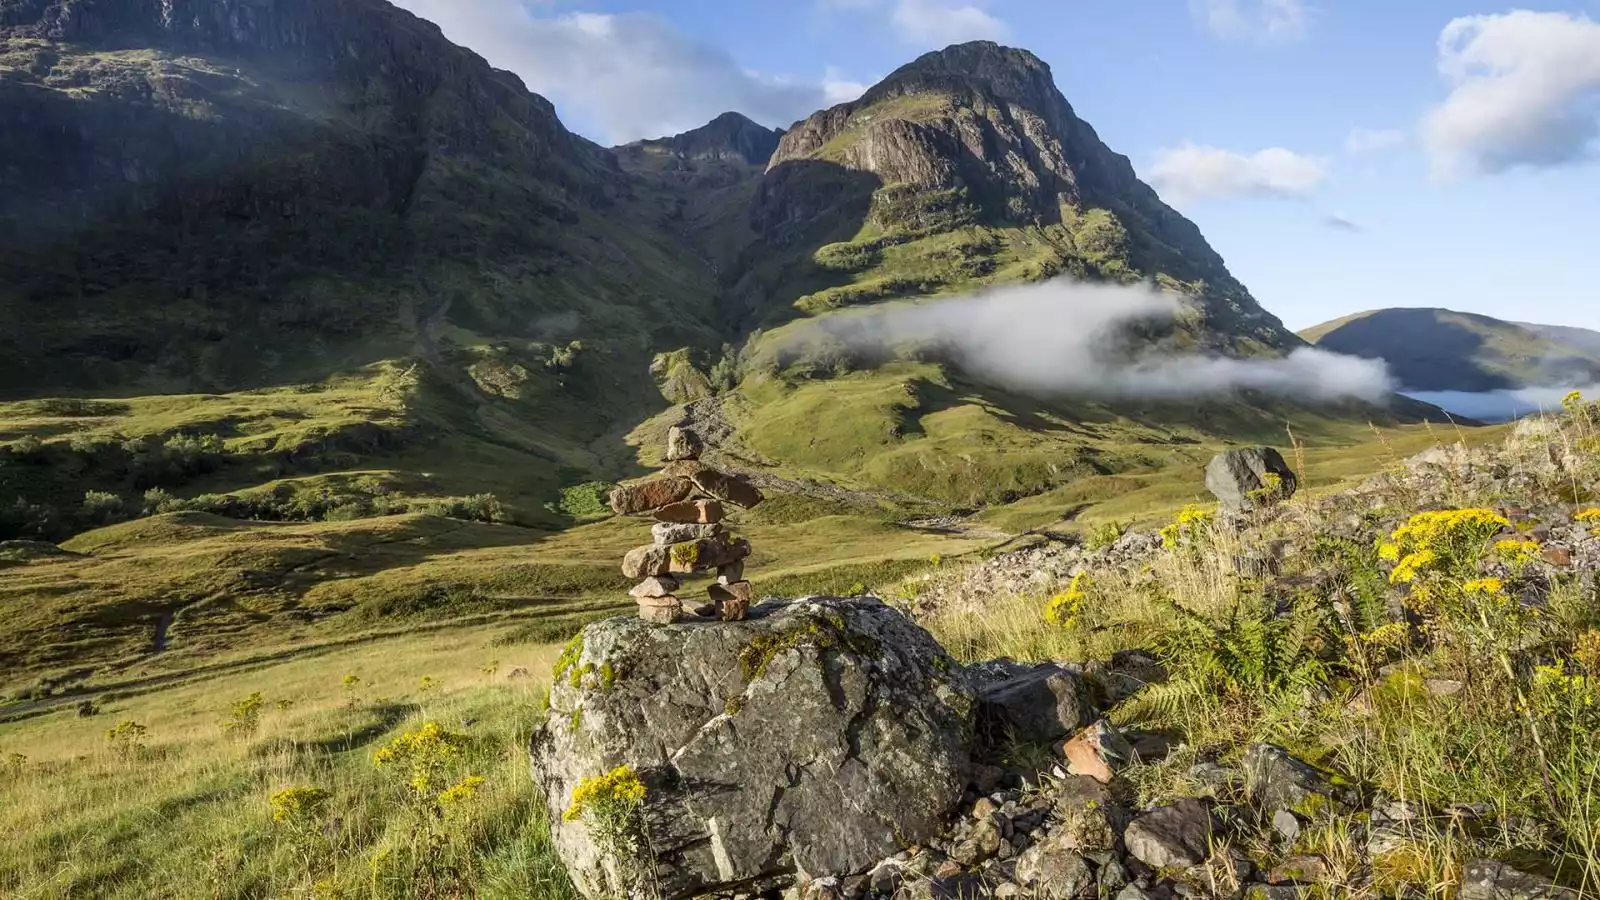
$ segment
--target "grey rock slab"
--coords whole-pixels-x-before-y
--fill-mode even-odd
[[[1331,776],[1296,758],[1280,747],[1268,744],[1256,744],[1248,749],[1241,763],[1245,778],[1245,790],[1250,797],[1263,811],[1287,810],[1305,819],[1318,820],[1353,811],[1358,799],[1352,790],[1335,784]]]
[[[1580,895],[1578,891],[1557,885],[1540,876],[1521,871],[1496,861],[1479,859],[1469,862],[1464,869],[1458,895],[1459,900],[1578,900]]]
[[[1098,716],[1081,673],[1056,664],[1046,663],[1031,667],[1023,667],[999,677],[986,676],[980,685],[979,726],[992,741],[1010,740],[1038,744],[1051,744],[1088,725]]]
[[[1189,868],[1203,863],[1210,855],[1215,824],[1209,807],[1204,801],[1186,797],[1170,805],[1153,809],[1137,815],[1125,830],[1124,839],[1129,854],[1152,868]]]

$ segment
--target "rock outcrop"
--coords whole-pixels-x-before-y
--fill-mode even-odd
[[[532,771],[548,802],[557,850],[585,896],[680,898],[721,891],[751,893],[800,880],[864,873],[879,861],[941,832],[963,798],[977,701],[964,672],[927,633],[879,601],[816,599],[757,606],[744,621],[651,625],[632,618],[613,618],[587,627],[556,672],[549,718],[532,740]],[[621,852],[601,840],[585,819],[563,820],[579,784],[623,766],[636,773],[647,791],[635,826],[643,839]]]

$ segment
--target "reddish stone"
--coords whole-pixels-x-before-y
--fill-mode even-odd
[[[687,479],[669,476],[651,479],[618,487],[609,495],[609,506],[616,515],[637,515],[649,512],[686,500],[693,494],[695,485]]]
[[[673,503],[654,510],[654,518],[661,522],[687,524],[710,524],[720,522],[724,517],[723,505],[717,500],[696,500]]]
[[[1559,547],[1549,547],[1544,549],[1543,553],[1543,557],[1548,563],[1560,567],[1570,567],[1572,564],[1572,555],[1570,549]]]
[[[728,584],[714,583],[708,587],[708,594],[716,605],[719,617],[725,621],[737,621],[745,619],[753,599],[753,588],[749,581],[736,581]]]

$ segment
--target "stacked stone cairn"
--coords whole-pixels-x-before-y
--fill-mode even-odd
[[[748,541],[731,535],[723,523],[728,505],[751,509],[763,500],[761,492],[745,481],[699,462],[704,442],[686,425],[669,428],[665,469],[660,476],[619,487],[610,494],[609,505],[620,516],[653,516],[652,543],[628,552],[621,567],[626,577],[642,579],[629,593],[639,602],[641,619],[667,625],[686,616],[680,596],[681,577],[697,573],[715,573],[715,581],[708,587],[709,603],[695,607],[694,615],[732,621],[744,619],[753,598],[751,584],[743,576],[744,562],[752,550]]]

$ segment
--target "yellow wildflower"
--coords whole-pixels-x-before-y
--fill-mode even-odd
[[[1510,539],[1498,541],[1494,546],[1495,551],[1513,565],[1523,565],[1539,558],[1541,553],[1541,548],[1538,542],[1530,540]]]
[[[279,823],[300,822],[320,818],[331,795],[327,790],[308,786],[297,786],[275,792],[269,799],[269,806],[272,820]]]
[[[1186,539],[1192,540],[1198,536],[1199,531],[1210,523],[1215,517],[1215,510],[1206,506],[1191,504],[1181,509],[1172,523],[1161,529],[1160,533],[1164,546],[1170,549],[1178,546]]]
[[[645,786],[629,766],[623,765],[604,775],[582,779],[574,790],[571,802],[562,818],[567,821],[575,821],[581,818],[586,810],[632,806],[643,801],[646,793]]]
[[[1400,559],[1401,551],[1399,544],[1390,542],[1384,542],[1379,544],[1377,552],[1380,559],[1390,562],[1396,562]]]
[[[1478,508],[1418,513],[1393,533],[1392,539],[1395,543],[1420,547],[1447,542],[1459,537],[1470,537],[1476,535],[1487,537],[1509,525],[1509,520],[1492,510]]]
[[[1406,556],[1399,561],[1390,575],[1390,583],[1395,584],[1407,584],[1413,581],[1421,571],[1437,561],[1437,554],[1432,549],[1421,549]]]
[[[1600,677],[1600,629],[1590,629],[1576,638],[1572,656],[1591,676]]]
[[[397,737],[372,755],[374,766],[381,769],[394,768],[409,768],[408,784],[418,796],[429,797],[441,779],[443,771],[450,763],[464,755],[468,738],[464,735],[446,730],[436,722],[428,722],[418,728]]]
[[[1044,618],[1048,623],[1069,629],[1076,624],[1081,613],[1086,599],[1089,581],[1085,573],[1075,575],[1065,590],[1052,597],[1046,604],[1044,610]]]
[[[1408,626],[1402,622],[1390,622],[1372,629],[1361,636],[1362,641],[1368,645],[1399,648],[1405,645],[1409,631]]]
[[[1505,588],[1503,582],[1500,578],[1487,577],[1468,581],[1463,586],[1464,593],[1471,595],[1495,596],[1501,594]]]
[[[463,803],[474,799],[485,780],[482,776],[468,776],[460,782],[443,791],[439,796],[438,800],[441,805],[449,806]]]

